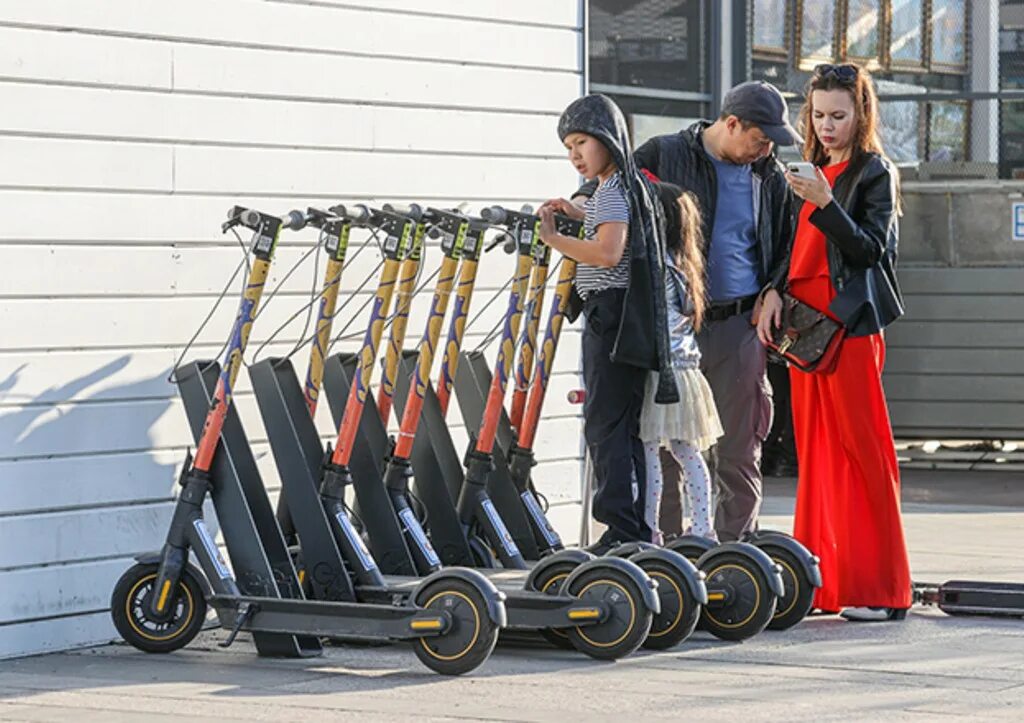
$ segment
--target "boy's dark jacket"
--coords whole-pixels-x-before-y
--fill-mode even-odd
[[[623,305],[623,314],[611,355],[614,362],[660,371],[656,397],[658,403],[673,403],[680,400],[670,360],[667,322],[664,262],[664,221],[660,206],[650,181],[640,173],[633,158],[624,117],[612,100],[604,95],[596,94],[579,98],[567,107],[559,120],[558,133],[561,140],[571,133],[580,132],[596,137],[607,147],[622,176],[622,186],[630,208],[628,251],[630,255],[629,284]]]

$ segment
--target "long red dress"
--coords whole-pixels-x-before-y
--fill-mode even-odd
[[[900,479],[889,416],[881,379],[886,351],[882,334],[845,339],[834,372],[826,375],[790,370],[793,417],[799,472],[794,529],[794,536],[820,557],[823,586],[816,595],[815,607],[827,611],[853,606],[908,608],[911,603],[911,577],[900,513]],[[789,293],[815,308],[825,311],[835,295],[828,269],[825,235],[808,219],[816,207],[804,202],[795,236],[789,276]],[[846,162],[822,168],[831,185],[847,166]]]

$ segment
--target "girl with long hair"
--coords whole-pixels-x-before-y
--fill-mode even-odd
[[[678,402],[666,405],[655,402],[657,383],[654,373],[649,373],[640,423],[640,437],[644,444],[647,484],[645,495],[644,516],[653,533],[652,541],[659,544],[664,542],[659,525],[663,480],[659,449],[665,447],[680,465],[692,526],[687,532],[716,540],[712,517],[710,475],[702,455],[723,433],[710,387],[699,368],[701,356],[695,335],[701,326],[706,305],[705,294],[704,247],[700,212],[693,195],[672,184],[659,182],[656,186],[665,217],[666,247],[666,302],[672,366],[680,398]],[[680,528],[681,520],[677,520],[671,527]],[[678,497],[678,490],[672,490],[673,497]]]
[[[904,312],[895,274],[898,233],[899,197],[897,172],[884,153],[879,133],[878,104],[870,75],[858,65],[818,65],[810,81],[802,114],[805,158],[816,166],[817,177],[808,180],[787,172],[787,180],[802,201],[788,274],[788,291],[794,297],[843,324],[847,332],[832,372],[807,373],[791,368],[792,402],[799,470],[794,535],[821,558],[823,585],[817,592],[816,606],[823,611],[839,611],[850,621],[902,620],[911,603],[912,585],[901,517],[899,471],[882,379],[885,351],[882,330]],[[758,328],[762,341],[767,341],[772,320],[761,319]]]

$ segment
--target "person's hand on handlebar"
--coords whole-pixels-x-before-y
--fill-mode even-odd
[[[553,213],[557,213],[577,221],[584,221],[584,210],[566,199],[562,198],[554,198],[544,202],[540,208],[541,212],[549,208]],[[541,215],[543,220],[543,213]]]

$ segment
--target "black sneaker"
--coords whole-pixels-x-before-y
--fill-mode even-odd
[[[618,536],[610,531],[606,531],[598,540],[590,545],[583,548],[586,551],[598,556],[606,555],[609,551],[623,544],[622,540],[618,539]]]

